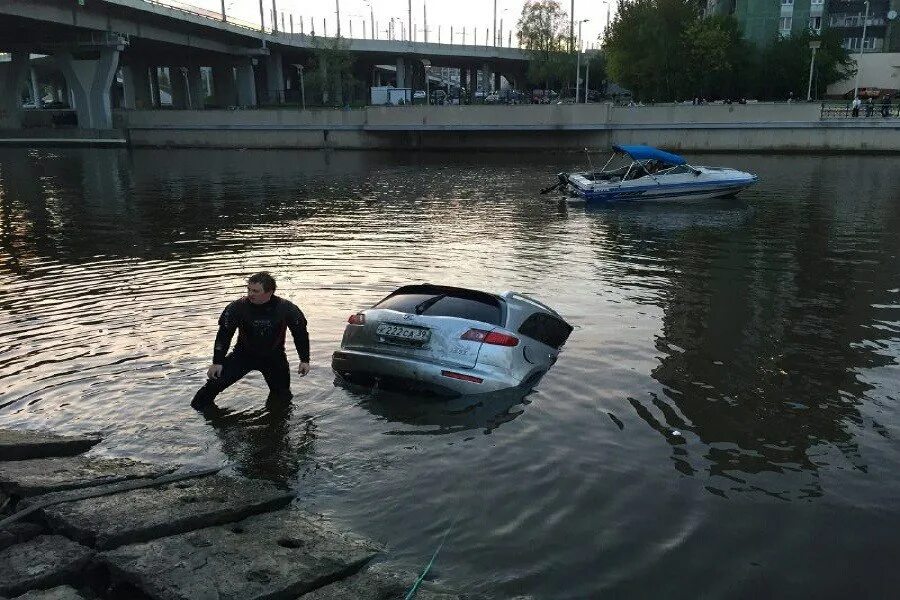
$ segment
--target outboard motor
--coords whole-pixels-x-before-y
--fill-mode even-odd
[[[561,187],[565,187],[569,182],[567,173],[563,172],[557,174],[557,183],[551,186],[540,191],[541,195],[546,194]]]

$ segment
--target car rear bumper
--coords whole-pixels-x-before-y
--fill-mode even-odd
[[[354,383],[370,384],[379,381],[426,390],[443,395],[467,395],[494,392],[515,387],[521,382],[488,369],[454,367],[419,361],[411,359],[352,350],[340,350],[333,353],[332,368],[340,376]],[[447,375],[448,373],[476,378],[481,382],[469,381]]]

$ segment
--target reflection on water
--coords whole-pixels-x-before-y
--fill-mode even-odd
[[[900,394],[900,176],[891,157],[691,156],[691,162],[732,166],[760,174],[760,183],[736,199],[679,205],[592,207],[563,205],[536,194],[557,172],[578,167],[578,157],[354,153],[2,149],[0,153],[0,424],[104,435],[99,454],[175,463],[228,464],[237,473],[268,478],[294,488],[305,505],[390,545],[392,557],[419,568],[453,517],[459,519],[437,565],[440,576],[473,592],[504,598],[527,593],[536,598],[641,597],[749,596],[887,596],[900,581],[887,561],[895,554],[900,465],[897,401]],[[556,308],[576,327],[557,364],[531,393],[441,402],[408,395],[335,387],[328,364],[348,317],[402,284],[418,281],[531,293]],[[187,405],[203,378],[221,308],[242,291],[245,276],[262,268],[276,273],[280,294],[298,303],[309,318],[314,371],[295,381],[291,405],[266,405],[262,379],[253,373],[220,396],[222,409],[200,416]]]
[[[521,415],[529,402],[527,398],[532,389],[514,389],[465,397],[449,398],[403,392],[396,390],[373,389],[341,383],[349,392],[351,398],[359,398],[359,406],[390,423],[413,425],[408,429],[396,428],[383,432],[390,435],[438,435],[455,434],[473,430],[479,430],[488,435],[495,429]]]

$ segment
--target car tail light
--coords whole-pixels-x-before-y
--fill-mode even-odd
[[[451,371],[443,370],[441,372],[442,376],[479,384],[483,383],[483,379],[469,375]]]
[[[348,320],[349,324],[361,326],[364,325],[366,321],[364,313],[357,313],[350,316]]]
[[[505,333],[494,331],[488,331],[477,329],[470,329],[461,336],[461,339],[472,341],[478,341],[489,344],[510,347],[517,346],[519,342],[518,338]]]

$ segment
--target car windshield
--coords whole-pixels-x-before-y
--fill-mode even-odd
[[[408,286],[398,290],[377,304],[374,308],[390,309],[396,311],[429,316],[447,316],[473,320],[494,325],[501,325],[502,309],[499,299],[486,293],[458,288],[446,288],[434,286]]]

